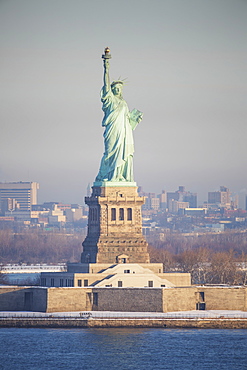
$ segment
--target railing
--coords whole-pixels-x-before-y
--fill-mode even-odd
[[[14,266],[4,266],[0,267],[0,272],[1,272],[5,274],[11,273],[9,274],[18,273],[30,273],[51,272],[63,272],[67,270],[67,267],[65,266],[50,266],[46,265],[34,266],[16,266],[12,265]]]
[[[0,312],[0,320],[11,319],[24,319],[33,320],[31,319],[40,320],[44,319],[47,320],[76,320],[99,319],[122,319],[130,320],[132,319],[159,320],[163,319],[168,320],[202,320],[213,319],[217,320],[222,319],[230,319],[228,320],[237,319],[247,319],[247,313],[206,313],[195,314],[171,313],[147,313],[137,312],[139,313],[131,312],[114,312],[92,311],[85,311],[85,312],[62,314],[45,313],[31,312],[14,312],[16,313],[8,312]]]

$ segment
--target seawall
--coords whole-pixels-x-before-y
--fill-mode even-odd
[[[232,329],[247,329],[247,319],[222,318],[208,319],[195,318],[189,319],[166,319],[125,318],[118,319],[94,318],[0,318],[0,327],[11,328],[15,327],[22,328],[124,328],[128,327],[139,328],[193,328]]]

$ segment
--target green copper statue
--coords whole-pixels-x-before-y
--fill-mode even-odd
[[[120,80],[114,81],[110,84],[109,69],[110,49],[106,47],[104,56],[102,55],[104,67],[104,84],[101,93],[101,100],[103,104],[102,109],[104,113],[104,117],[102,122],[102,126],[105,127],[104,136],[104,143],[105,151],[101,163],[99,172],[96,178],[96,182],[133,182],[133,156],[134,150],[133,131],[137,125],[142,119],[142,113],[135,109],[130,112],[126,103],[122,96],[123,81]]]

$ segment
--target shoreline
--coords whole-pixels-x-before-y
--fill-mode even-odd
[[[0,318],[0,328],[169,328],[167,329],[173,328],[222,329],[247,329],[247,318],[191,318],[187,319],[181,318],[108,318],[81,318],[47,317],[27,318],[19,317],[6,317],[4,318]]]

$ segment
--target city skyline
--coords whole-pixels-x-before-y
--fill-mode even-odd
[[[198,204],[206,200],[208,191],[217,191],[222,184],[234,192],[247,194],[246,156],[246,73],[245,60],[247,52],[246,41],[247,27],[246,22],[247,4],[239,0],[235,1],[219,0],[214,3],[194,0],[182,1],[128,1],[124,3],[112,0],[87,2],[83,1],[24,1],[0,2],[0,46],[2,54],[0,78],[2,87],[1,99],[0,182],[23,181],[35,181],[40,183],[39,202],[57,200],[67,203],[82,203],[88,183],[93,183],[98,171],[103,148],[102,112],[99,93],[102,86],[102,64],[101,55],[105,47],[109,46],[112,54],[111,67],[111,79],[128,77],[123,94],[131,109],[136,107],[144,112],[144,119],[134,133],[135,143],[134,173],[136,182],[147,192],[173,191],[183,184],[189,191],[198,193]]]
[[[225,186],[220,186],[215,192],[208,191],[207,198],[202,203],[198,204],[198,192],[192,193],[182,185],[179,186],[171,191],[162,188],[159,193],[151,192],[146,192],[142,186],[138,187],[137,191],[140,196],[146,197],[146,201],[143,209],[169,209],[169,201],[188,202],[188,208],[197,208],[211,206],[211,203],[216,204],[220,207],[235,208],[233,209],[241,208],[247,211],[247,194],[239,201],[239,194],[233,192]],[[35,182],[25,182],[21,181],[19,182],[0,182],[0,202],[9,202],[9,205],[12,210],[23,210],[23,204],[30,211],[32,205],[47,205],[58,204],[83,206],[82,202],[75,202],[77,203],[68,202],[64,204],[60,199],[51,199],[49,198],[44,201],[40,201],[38,196],[39,184]],[[89,184],[84,195],[90,198],[91,190]],[[2,209],[7,211],[7,203],[0,206],[4,208]],[[149,202],[153,199],[154,203],[153,205]]]

